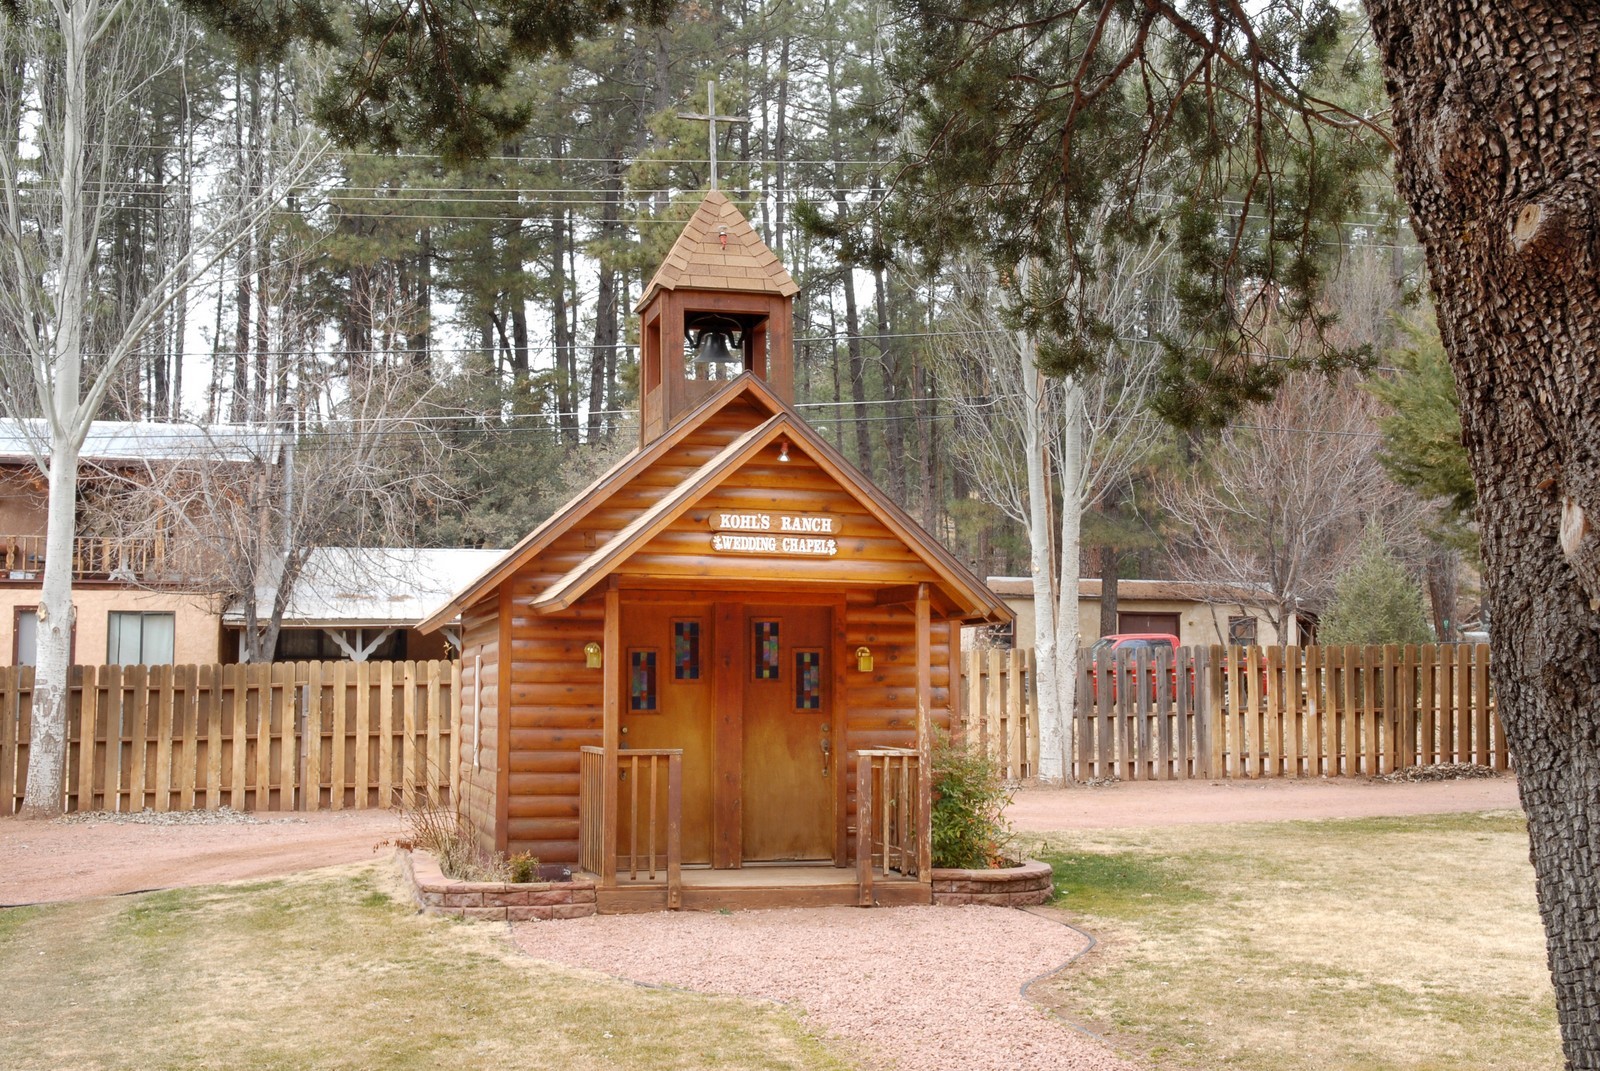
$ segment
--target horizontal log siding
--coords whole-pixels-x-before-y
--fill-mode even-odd
[[[597,593],[558,615],[539,615],[527,609],[535,594],[546,586],[551,576],[530,573],[518,576],[514,582],[510,690],[507,700],[509,736],[508,852],[529,852],[546,862],[577,863],[578,852],[579,748],[602,745],[604,672],[586,668],[585,644],[603,642],[604,599]]]
[[[850,595],[847,606],[847,649],[840,656],[850,658],[846,666],[848,705],[846,725],[846,809],[851,832],[849,858],[855,859],[854,831],[856,827],[856,774],[854,758],[856,751],[889,747],[916,748],[916,636],[914,611],[910,606],[877,607],[870,592]],[[951,625],[936,618],[931,627],[931,712],[935,726],[948,731],[950,723]],[[857,671],[852,653],[861,645],[873,652],[874,668],[869,674]]]
[[[802,583],[872,582],[888,585],[935,581],[935,574],[916,554],[812,461],[796,453],[788,464],[765,458],[748,463],[707,494],[691,509],[617,568],[619,575],[648,578],[744,581],[767,577]],[[803,515],[829,514],[842,520],[836,557],[768,556],[713,552],[710,519],[720,512],[748,511]],[[782,537],[782,532],[758,533]]]
[[[461,667],[460,728],[456,758],[460,767],[461,813],[471,826],[481,849],[493,852],[495,844],[496,786],[498,767],[498,743],[500,737],[498,667],[500,657],[497,602],[491,598],[463,613],[463,651]]]

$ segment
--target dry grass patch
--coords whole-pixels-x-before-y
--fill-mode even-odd
[[[781,1009],[749,1002],[637,987],[605,977],[531,962],[511,948],[505,926],[419,917],[402,904],[386,870],[373,865],[322,871],[280,881],[209,887],[0,912],[0,973],[9,984],[0,1015],[7,1071],[46,1069],[285,1068],[413,1069],[503,1067],[581,1071],[600,1068],[841,1069],[847,1067]]]
[[[1562,1063],[1523,821],[1519,813],[1086,832],[1051,837],[1040,855],[1055,864],[1062,905],[1105,943],[1076,970],[1032,992],[1069,1018],[1099,1027],[1148,1054],[1157,1066],[1320,1071],[1531,1071]]]

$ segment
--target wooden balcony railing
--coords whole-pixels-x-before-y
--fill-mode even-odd
[[[624,821],[605,822],[605,754],[602,748],[587,746],[580,750],[580,817],[579,848],[580,866],[601,877],[603,885],[614,885],[618,874],[626,873],[631,881],[639,881],[642,872],[646,881],[666,880],[668,909],[676,909],[681,905],[682,749],[642,749],[621,751],[617,758],[619,779],[618,808],[626,818],[627,845],[606,842],[619,840]],[[661,790],[665,788],[664,808]]]
[[[919,759],[916,750],[897,748],[856,751],[857,803],[857,874],[861,907],[873,905],[872,885],[877,877],[888,879],[893,873],[905,878],[919,877],[919,837],[921,801]]]
[[[74,579],[121,579],[140,580],[157,579],[170,571],[166,543],[163,539],[120,539],[109,537],[86,536],[73,539],[72,574]],[[43,574],[46,555],[46,537],[42,535],[0,535],[0,552],[3,556],[3,570],[0,579],[35,579]]]

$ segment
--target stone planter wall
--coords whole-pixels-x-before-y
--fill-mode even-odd
[[[1052,890],[1052,870],[1048,864],[1027,859],[1017,867],[978,870],[935,868],[932,875],[933,902],[937,905],[951,906],[969,904],[1016,907],[1041,904],[1049,900]]]
[[[529,883],[461,882],[444,876],[433,858],[428,853],[399,851],[396,858],[402,876],[412,888],[415,901],[421,911],[427,914],[499,921],[523,921],[576,918],[597,914],[595,886],[592,881],[543,882]]]

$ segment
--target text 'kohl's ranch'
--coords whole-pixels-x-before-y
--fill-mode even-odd
[[[840,518],[831,515],[813,514],[792,515],[757,512],[715,512],[707,520],[714,533],[711,542],[713,551],[729,553],[832,557],[838,553],[836,537],[841,531]]]

